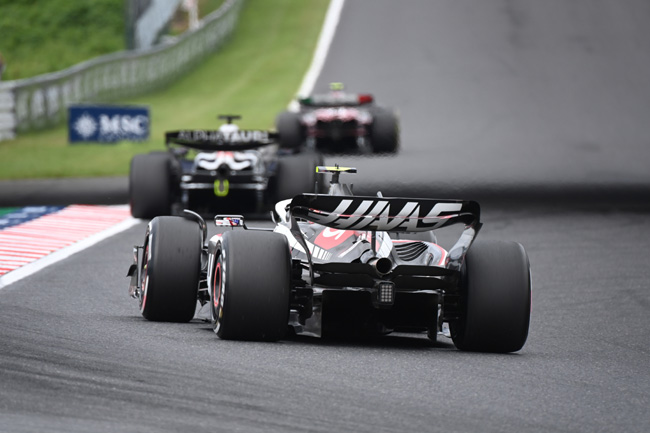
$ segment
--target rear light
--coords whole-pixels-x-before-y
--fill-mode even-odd
[[[378,283],[377,287],[378,291],[378,301],[380,305],[393,305],[395,300],[395,286],[393,282],[387,281],[383,281]]]
[[[361,94],[359,95],[358,96],[358,103],[361,104],[365,104],[372,103],[374,99],[372,95],[368,94]]]

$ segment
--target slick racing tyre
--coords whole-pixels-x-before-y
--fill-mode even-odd
[[[377,108],[374,114],[373,123],[370,129],[370,139],[373,152],[378,153],[393,153],[397,152],[399,145],[399,128],[397,116],[392,112],[383,108]]]
[[[276,341],[284,338],[288,326],[291,273],[291,260],[289,247],[286,237],[275,233],[237,230],[224,233],[215,253],[214,267],[211,274],[211,309],[213,329],[221,339],[268,341]]]
[[[514,242],[491,241],[489,242],[478,242],[471,246],[466,256],[462,275],[459,319],[450,323],[451,336],[455,345],[459,350],[505,353],[519,351],[527,340],[531,305],[531,285],[529,259],[522,245]]]
[[[301,123],[299,114],[285,110],[276,117],[276,126],[279,136],[279,142],[281,147],[284,148],[296,149],[303,145],[306,139],[304,129]]]
[[[307,193],[312,193],[315,191],[316,173],[316,166],[323,165],[323,158],[319,153],[309,152],[304,152],[296,154],[279,157],[278,164],[278,169],[276,183],[276,201],[292,198],[298,194]],[[323,190],[324,181],[319,183],[319,192]]]
[[[154,321],[187,322],[193,318],[196,308],[201,262],[202,234],[198,223],[179,217],[163,216],[154,218],[149,224],[145,241],[142,273],[142,286],[141,313],[146,319]]]
[[[131,162],[129,180],[129,198],[132,216],[136,218],[150,219],[160,215],[169,215],[171,211],[171,163],[172,158],[167,152],[156,152],[148,154],[142,154],[134,156]]]

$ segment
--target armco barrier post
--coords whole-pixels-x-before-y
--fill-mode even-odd
[[[16,123],[14,111],[15,104],[14,103],[14,96],[11,87],[0,82],[0,141],[5,140],[10,140],[15,138],[15,132]]]

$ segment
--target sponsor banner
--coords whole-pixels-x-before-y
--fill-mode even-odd
[[[74,105],[69,107],[68,125],[69,143],[80,142],[101,142],[112,143],[124,140],[139,141],[149,139],[150,127],[149,107],[121,106]]]

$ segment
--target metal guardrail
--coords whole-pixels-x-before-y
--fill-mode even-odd
[[[244,0],[226,0],[220,8],[203,19],[201,29],[181,35],[175,41],[159,45],[147,50],[126,51],[110,54],[86,61],[64,70],[31,78],[4,82],[0,82],[0,141],[15,138],[17,133],[47,128],[61,123],[66,119],[68,105],[80,102],[106,102],[149,92],[175,80],[200,62],[204,56],[218,49],[230,35],[235,28]]]

